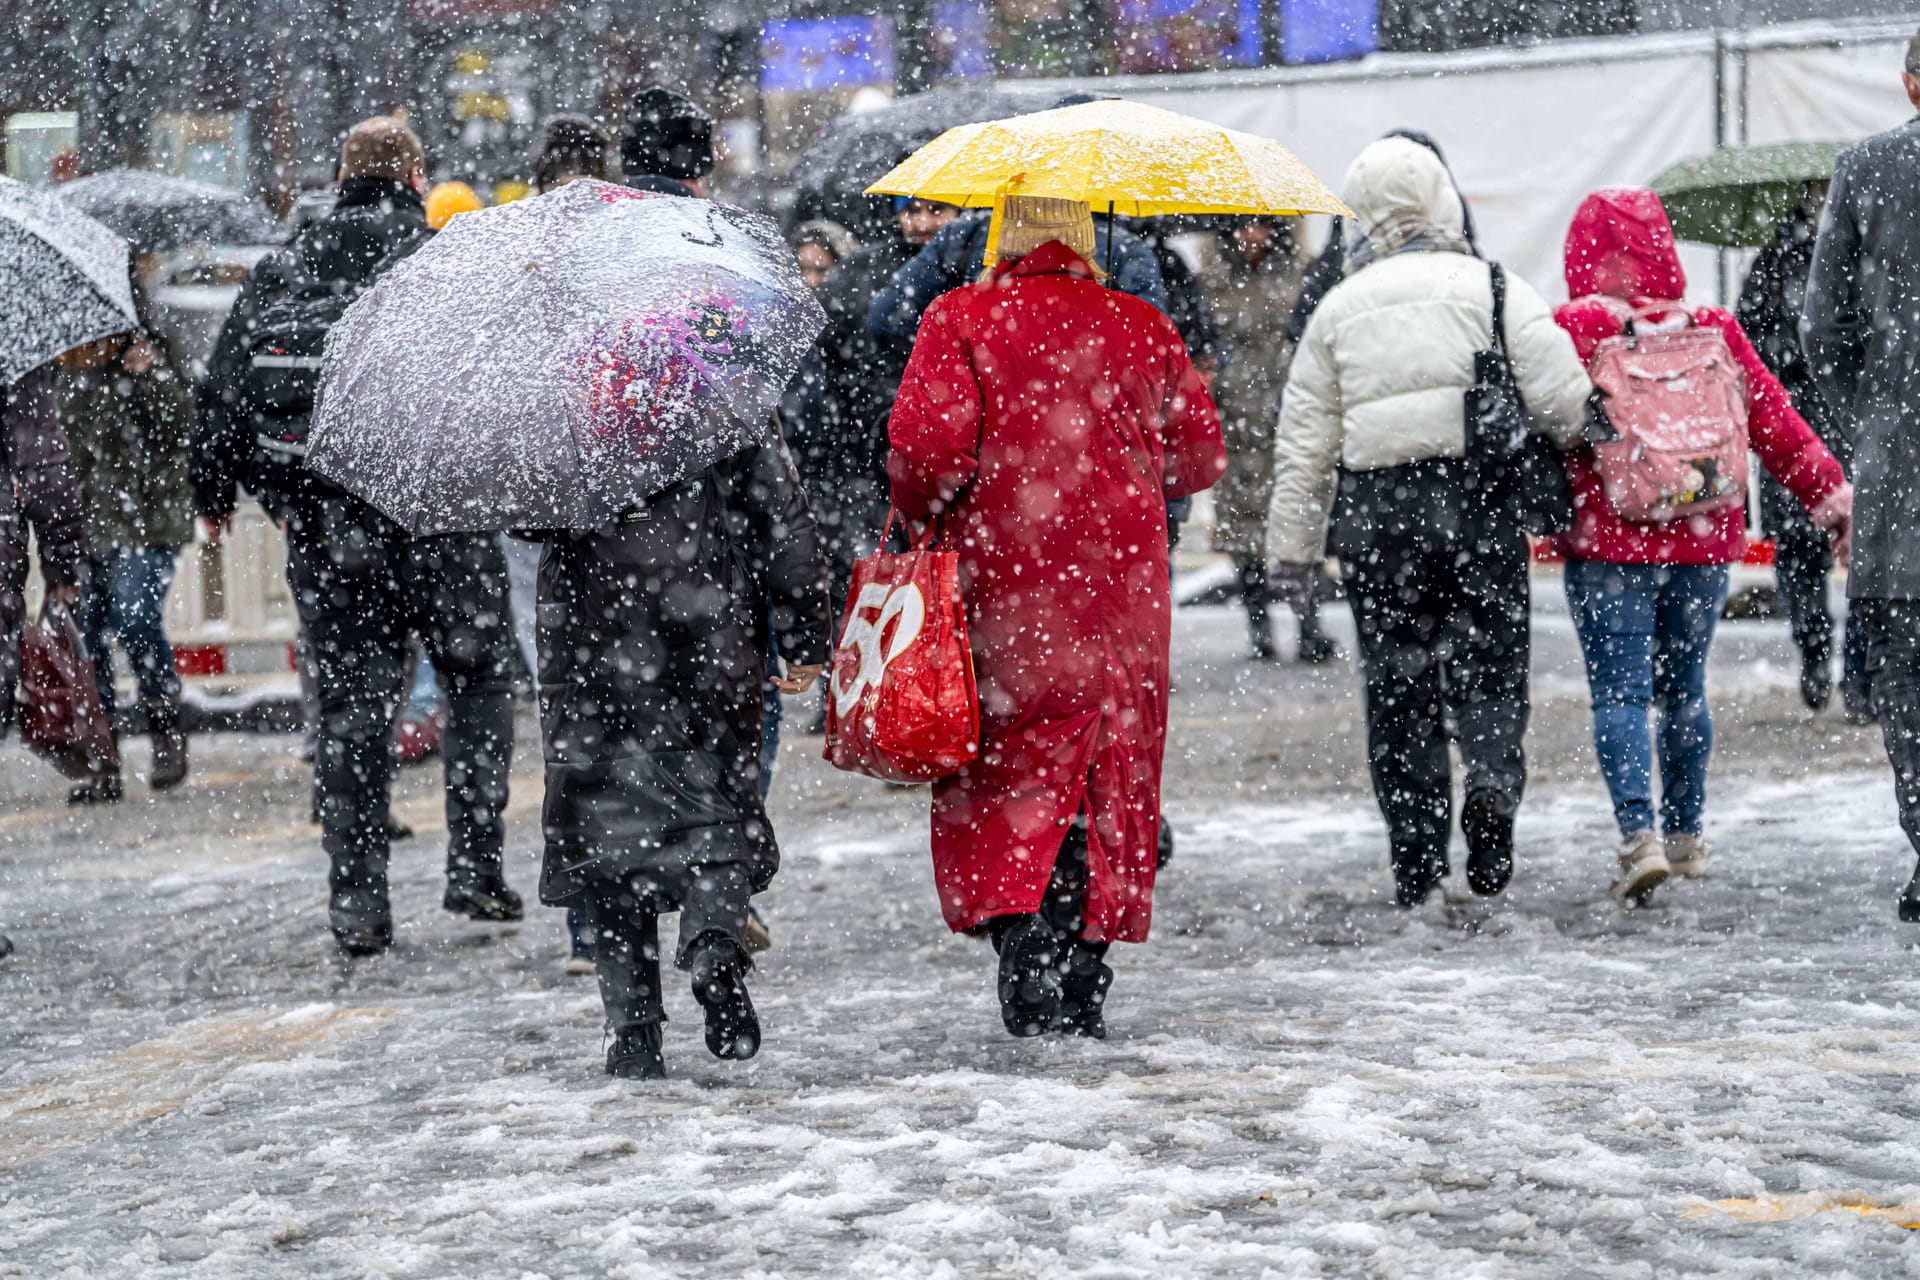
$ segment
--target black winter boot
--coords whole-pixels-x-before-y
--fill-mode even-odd
[[[1024,1039],[1046,1033],[1058,1019],[1061,1002],[1059,941],[1040,915],[1001,916],[991,923],[991,936],[999,958],[997,990],[1004,1024],[1011,1035]]]
[[[78,806],[116,803],[123,799],[124,786],[120,768],[116,765],[91,773],[85,781],[69,790],[68,800],[69,806]]]
[[[509,923],[521,921],[525,915],[522,897],[506,885],[502,876],[490,877],[481,876],[470,880],[450,881],[443,894],[443,908],[471,920],[489,923]]]
[[[664,1063],[661,1025],[657,1022],[648,1022],[614,1030],[606,1055],[606,1073],[618,1078],[648,1080],[665,1078],[667,1074]]]
[[[1423,853],[1404,853],[1396,850],[1393,857],[1393,870],[1396,906],[1410,910],[1421,906],[1446,873],[1445,857],[1436,858]]]
[[[1817,648],[1803,649],[1799,685],[1803,702],[1813,711],[1822,711],[1829,705],[1833,689],[1831,650]]]
[[[1067,1035],[1103,1040],[1108,1036],[1103,1014],[1104,1002],[1114,976],[1113,970],[1102,962],[1108,945],[1077,940],[1070,944],[1065,972],[1060,981],[1061,999],[1055,1030]]]
[[[151,790],[162,791],[178,786],[188,775],[188,748],[186,736],[179,728],[181,711],[179,700],[175,699],[150,702],[145,709],[152,753],[152,766],[149,783]]]
[[[1917,867],[1913,876],[1903,892],[1898,905],[1898,913],[1900,921],[1908,923],[1920,923],[1920,867]]]
[[[1467,796],[1462,812],[1462,826],[1469,848],[1466,870],[1468,884],[1475,893],[1484,896],[1498,895],[1508,886],[1513,871],[1514,813],[1503,798],[1489,791]]]
[[[752,966],[740,944],[722,934],[708,931],[695,940],[688,954],[693,993],[705,1012],[705,1041],[712,1055],[722,1060],[744,1060],[754,1057],[760,1045],[760,1026],[743,978]]]
[[[384,856],[376,857],[364,855],[335,857],[330,868],[329,922],[340,951],[351,957],[369,956],[384,952],[392,945],[393,931]]]

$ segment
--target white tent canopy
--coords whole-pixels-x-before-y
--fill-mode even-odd
[[[1755,30],[1587,40],[1439,55],[1377,55],[1354,63],[1191,76],[1118,77],[1045,86],[1120,94],[1282,141],[1335,187],[1363,145],[1396,126],[1423,129],[1439,141],[1473,210],[1483,248],[1552,296],[1564,296],[1560,247],[1572,212],[1585,193],[1602,186],[1644,184],[1669,165],[1725,144],[1856,138],[1897,124],[1913,115],[1898,81],[1904,48],[1920,17],[1908,23],[1806,23]],[[1716,253],[1694,246],[1685,255],[1695,298],[1709,298],[1719,286]]]

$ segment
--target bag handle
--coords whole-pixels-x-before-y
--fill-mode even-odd
[[[909,537],[909,550],[914,553],[921,553],[931,548],[938,539],[937,535],[942,531],[945,517],[943,512],[929,521],[924,532],[917,537]],[[883,553],[888,544],[891,530],[898,516],[897,508],[890,504],[888,514],[884,524],[878,546]]]
[[[1497,262],[1489,262],[1492,303],[1492,336],[1494,348],[1504,358],[1509,356],[1504,315],[1506,298],[1506,277],[1502,265]]]

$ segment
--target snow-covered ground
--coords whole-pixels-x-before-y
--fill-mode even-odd
[[[744,1066],[707,1057],[691,995],[673,984],[665,1085],[607,1080],[592,982],[563,977],[560,915],[541,909],[516,930],[458,924],[440,910],[433,778],[409,774],[400,808],[422,833],[395,856],[401,944],[389,957],[347,968],[324,935],[322,867],[290,738],[225,736],[196,742],[198,775],[186,793],[150,802],[139,783],[116,813],[65,811],[58,781],[10,748],[0,761],[0,920],[22,949],[0,967],[0,1276],[786,1277],[1920,1275],[1920,1112],[1920,933],[1896,926],[1891,901],[1910,868],[1875,736],[1798,708],[1783,626],[1729,626],[1713,671],[1722,742],[1710,818],[1717,873],[1628,913],[1605,897],[1611,823],[1591,761],[1582,689],[1556,582],[1540,582],[1534,788],[1522,817],[1520,876],[1499,906],[1450,899],[1408,916],[1390,908],[1382,826],[1366,792],[1353,673],[1243,664],[1237,619],[1222,609],[1181,616],[1168,808],[1182,835],[1149,945],[1119,949],[1108,1042],[1012,1041],[999,1030],[987,948],[941,928],[925,859],[924,795],[838,777],[814,759],[817,739],[788,744],[775,801],[788,864],[765,903],[777,934],[754,985],[768,1044]],[[532,890],[539,787],[529,746],[516,781],[512,872]]]

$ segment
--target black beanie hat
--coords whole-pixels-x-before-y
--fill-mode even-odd
[[[712,172],[715,162],[712,141],[713,119],[688,97],[657,85],[640,90],[631,101],[622,130],[621,153],[623,168],[628,176],[651,174],[685,181],[700,178]]]

